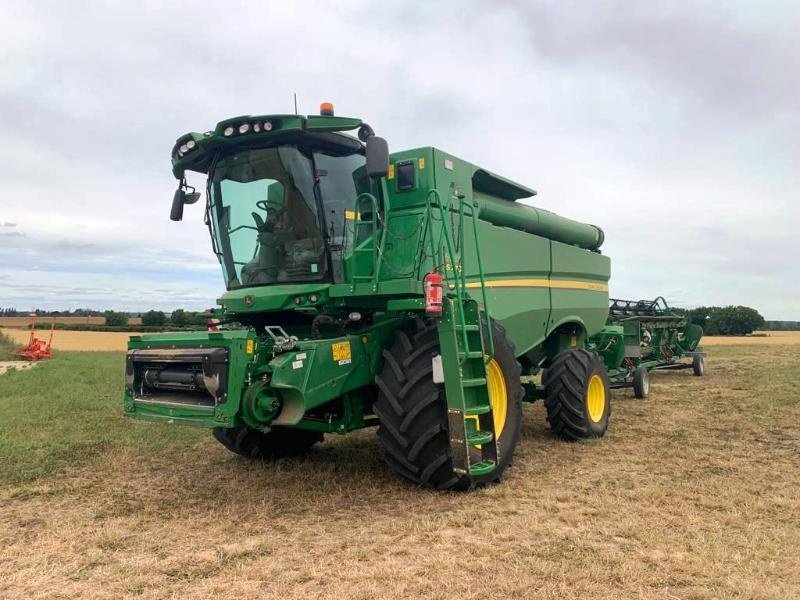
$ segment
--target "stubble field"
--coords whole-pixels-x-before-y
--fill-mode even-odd
[[[122,352],[57,352],[54,361],[0,376],[0,598],[91,598],[95,597],[186,598],[526,598],[575,596],[654,598],[794,598],[800,596],[800,402],[796,381],[800,360],[800,333],[730,342],[708,339],[707,377],[697,379],[688,371],[653,373],[650,399],[638,402],[628,390],[615,392],[611,427],[603,440],[568,445],[549,437],[541,403],[526,407],[523,441],[502,485],[467,494],[428,492],[405,484],[384,467],[373,431],[328,439],[307,457],[270,464],[249,463],[230,454],[204,431],[129,421],[121,417]]]

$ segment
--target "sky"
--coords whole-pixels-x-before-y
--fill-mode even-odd
[[[333,101],[338,115],[362,117],[396,150],[433,145],[537,190],[539,194],[526,202],[605,229],[603,252],[612,259],[611,296],[648,299],[662,294],[676,306],[744,304],[755,307],[768,319],[800,319],[800,270],[797,252],[800,204],[800,4],[794,1],[708,2],[267,2],[7,2],[0,3],[0,306],[133,310],[213,307],[225,286],[202,219],[202,203],[187,207],[181,224],[167,218],[175,183],[168,158],[175,139],[184,132],[210,130],[219,120],[236,115],[293,112],[292,95],[297,92],[300,113],[315,114],[321,101]]]

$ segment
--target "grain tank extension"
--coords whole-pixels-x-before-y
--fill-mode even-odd
[[[444,489],[466,489],[500,480],[519,442],[523,402],[543,399],[552,434],[568,440],[601,437],[609,425],[611,388],[606,368],[588,340],[603,330],[608,314],[609,259],[600,253],[603,230],[519,202],[536,192],[434,147],[423,147],[395,152],[360,119],[334,116],[332,106],[324,104],[320,115],[268,115],[236,117],[219,122],[211,131],[181,135],[172,150],[172,171],[179,182],[170,217],[181,221],[185,207],[203,198],[213,251],[220,264],[226,289],[213,316],[223,322],[219,331],[132,335],[126,363],[125,414],[136,419],[206,427],[225,448],[244,457],[266,460],[305,453],[328,434],[342,434],[374,426],[389,467],[415,484]],[[197,193],[185,180],[187,170],[206,177],[205,194]]]

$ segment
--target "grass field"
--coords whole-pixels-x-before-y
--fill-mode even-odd
[[[637,402],[629,391],[616,392],[610,430],[601,441],[573,444],[557,442],[548,435],[541,403],[527,407],[522,443],[502,485],[468,494],[421,491],[392,476],[383,464],[373,432],[330,438],[305,458],[270,465],[249,463],[228,453],[204,431],[129,421],[121,417],[122,352],[59,352],[53,361],[0,378],[0,597],[283,598],[537,598],[587,596],[649,598],[798,598],[800,591],[800,401],[796,381],[800,358],[799,333],[776,345],[773,338],[750,338],[746,344],[708,345],[707,377],[695,379],[690,371],[654,373],[650,400]]]

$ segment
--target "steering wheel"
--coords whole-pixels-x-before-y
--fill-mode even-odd
[[[279,214],[285,210],[283,206],[279,204],[265,199],[266,200],[260,200],[256,202],[256,207],[268,213],[272,211]]]
[[[267,232],[272,231],[272,229],[284,211],[283,205],[267,199],[257,201],[255,205],[266,214],[266,219],[256,212],[251,213],[255,223],[257,231],[262,232]]]

